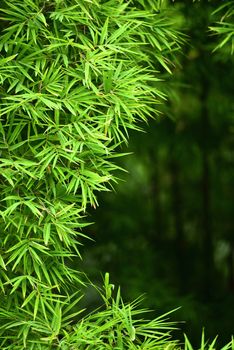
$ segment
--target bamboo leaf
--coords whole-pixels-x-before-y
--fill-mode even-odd
[[[107,39],[108,34],[108,30],[109,18],[107,17],[105,22],[102,28],[102,30],[100,36],[100,45],[103,45],[104,43]]]
[[[7,269],[2,256],[0,254],[0,265],[3,269],[7,270]]]
[[[47,246],[50,239],[51,229],[51,223],[46,223],[44,226],[43,236],[45,245]]]

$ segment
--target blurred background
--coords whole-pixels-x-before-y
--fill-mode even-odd
[[[98,284],[102,284],[102,275],[108,271],[115,286],[121,285],[122,295],[125,301],[131,301],[144,293],[143,306],[154,310],[152,317],[176,308],[182,307],[171,316],[171,320],[186,321],[178,326],[189,335],[194,344],[199,343],[203,325],[208,339],[219,333],[219,341],[221,345],[230,340],[231,336],[234,332],[234,64],[234,60],[229,47],[224,46],[221,51],[212,52],[218,40],[208,31],[208,27],[215,19],[212,13],[221,1],[202,1],[192,4],[192,1],[177,1],[176,4],[180,21],[187,36],[183,51],[174,66],[173,76],[169,77],[165,72],[165,81],[161,83],[169,97],[167,101],[161,108],[162,114],[143,127],[145,132],[131,133],[129,146],[122,146],[122,151],[133,153],[118,160],[118,164],[129,172],[116,174],[120,180],[114,187],[114,191],[99,195],[99,208],[90,212],[90,220],[96,222],[88,230],[88,235],[95,241],[85,242],[83,250],[84,269],[92,281]],[[90,292],[89,305],[95,305],[95,296]]]

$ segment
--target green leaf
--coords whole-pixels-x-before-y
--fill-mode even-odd
[[[105,41],[106,43],[108,35],[108,30],[109,18],[107,17],[105,22],[102,28],[102,30],[100,36],[100,45],[103,45]]]
[[[3,269],[7,270],[6,266],[3,259],[1,255],[0,256],[0,265]]]
[[[44,242],[47,247],[48,244],[50,239],[51,231],[51,223],[45,223],[43,233]]]

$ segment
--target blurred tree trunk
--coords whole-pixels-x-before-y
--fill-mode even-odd
[[[203,236],[202,237],[203,277],[202,286],[203,284],[203,298],[208,301],[212,295],[214,272],[213,249],[212,219],[211,208],[211,187],[210,150],[210,140],[212,131],[209,116],[208,101],[210,86],[209,75],[206,73],[210,71],[210,62],[207,51],[201,51],[200,63],[201,71],[200,69],[201,89],[200,95],[201,105],[201,151],[202,173],[201,183],[202,203],[202,215],[201,219]],[[204,46],[208,44],[207,41]]]
[[[229,289],[233,294],[234,292],[234,248],[232,244],[230,250],[228,257],[228,262],[227,260],[228,266],[228,285]]]
[[[151,178],[150,176],[151,186],[150,184],[151,190],[152,210],[153,212],[152,219],[152,224],[150,230],[151,230],[150,235],[152,236],[153,234],[153,242],[157,241],[158,242],[162,240],[164,232],[163,225],[163,214],[160,197],[160,186],[159,163],[159,158],[158,151],[155,149],[150,149],[148,154],[151,171]]]
[[[171,149],[171,159],[169,164],[171,179],[171,192],[172,212],[175,230],[175,251],[177,270],[177,275],[179,287],[181,293],[185,293],[188,285],[188,277],[186,273],[186,267],[188,263],[186,260],[186,243],[183,222],[183,214],[182,191],[182,187],[180,181],[180,167],[176,158],[173,154],[173,152]]]

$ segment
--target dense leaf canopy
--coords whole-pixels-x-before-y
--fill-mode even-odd
[[[172,325],[160,317],[147,323],[139,319],[142,310],[135,310],[137,303],[123,304],[119,292],[113,297],[108,275],[105,280],[105,295],[102,295],[106,309],[82,318],[83,309],[79,305],[82,298],[81,288],[88,283],[84,273],[70,264],[74,256],[80,257],[80,246],[86,237],[87,208],[98,206],[97,192],[109,191],[116,180],[116,158],[124,154],[121,150],[122,143],[127,143],[129,130],[142,130],[142,123],[158,115],[170,89],[161,81],[173,72],[184,37],[178,30],[179,16],[174,15],[176,10],[162,1],[86,0],[3,0],[0,6],[0,201],[0,349],[100,349],[152,349],[176,345],[169,341],[169,331]],[[223,35],[228,27],[230,31],[219,45],[220,49],[232,37],[233,31],[224,19],[229,19],[233,12],[231,3],[230,10],[225,7],[226,13],[214,30]],[[187,342],[188,350],[192,346]]]

